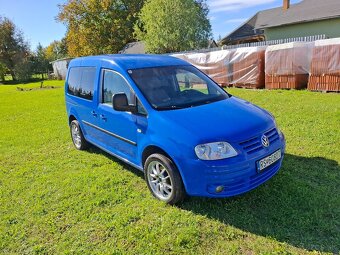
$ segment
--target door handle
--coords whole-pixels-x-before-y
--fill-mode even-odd
[[[100,118],[105,121],[108,119],[104,116],[106,115],[100,114]]]
[[[99,116],[98,115],[95,111],[91,111],[91,114],[95,117]]]

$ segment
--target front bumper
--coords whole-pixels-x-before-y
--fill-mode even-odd
[[[223,160],[212,161],[192,160],[181,160],[180,169],[187,194],[193,196],[218,197],[229,197],[244,193],[253,189],[265,182],[275,175],[281,167],[285,149],[285,140],[283,134],[278,141],[269,148],[264,149],[251,157],[243,156],[239,156]],[[257,161],[273,153],[278,150],[281,150],[281,159],[259,173],[256,166]],[[215,190],[218,186],[222,191],[218,192]]]

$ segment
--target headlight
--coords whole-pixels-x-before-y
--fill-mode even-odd
[[[228,143],[226,142],[217,142],[213,143],[210,143],[197,145],[195,148],[195,152],[198,158],[204,160],[215,160],[228,158],[236,156],[237,154],[236,150]]]
[[[277,124],[275,117],[272,115],[274,123],[275,126],[280,137],[282,136],[282,133]]]
[[[275,118],[273,114],[268,111],[267,110],[268,113],[272,118],[274,122],[274,124],[276,128],[279,135],[282,136],[282,133],[278,126]]]
[[[274,118],[274,123],[276,128],[279,135],[282,136],[282,133],[277,124],[276,120]]]

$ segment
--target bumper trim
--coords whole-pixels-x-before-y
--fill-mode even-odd
[[[271,165],[268,169],[261,173],[258,173],[254,175],[247,178],[240,178],[237,180],[234,179],[232,182],[226,183],[221,183],[210,185],[208,185],[207,190],[209,194],[209,196],[216,197],[229,197],[241,194],[249,191],[257,187],[265,182],[271,178],[277,173],[281,166],[282,158],[281,160],[272,166]],[[220,193],[216,193],[216,187],[218,186],[223,186],[224,190]]]

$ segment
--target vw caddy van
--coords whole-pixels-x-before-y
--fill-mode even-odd
[[[284,136],[277,126],[273,116],[269,112],[246,101],[229,94],[206,75],[185,61],[170,56],[148,55],[104,55],[78,58],[70,61],[65,87],[66,105],[72,141],[77,149],[84,150],[91,144],[144,172],[146,182],[149,189],[155,197],[170,204],[180,202],[186,196],[226,197],[233,196],[246,192],[265,182],[277,173],[281,165],[285,148]]]

